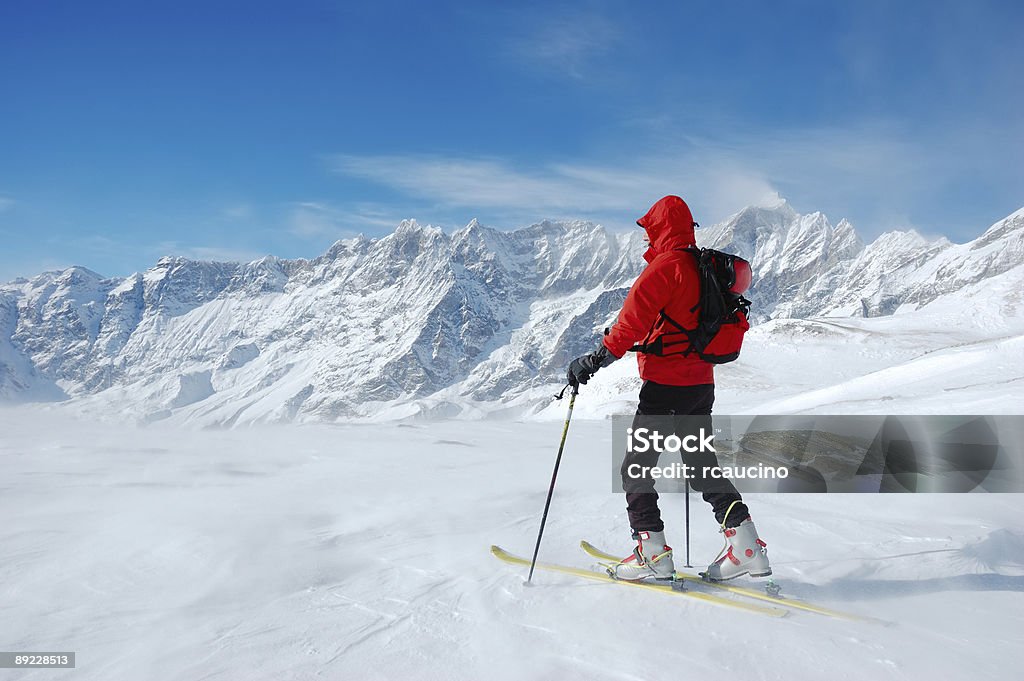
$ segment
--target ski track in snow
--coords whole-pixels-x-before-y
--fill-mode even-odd
[[[0,547],[0,640],[6,650],[76,650],[78,681],[120,679],[629,679],[721,677],[780,679],[840,679],[995,678],[1024,663],[1020,634],[1024,620],[1024,497],[1018,495],[747,495],[782,586],[792,596],[894,622],[892,627],[828,619],[802,612],[780,620],[540,571],[526,588],[524,571],[498,562],[487,551],[492,542],[525,556],[531,552],[562,424],[551,422],[444,422],[409,426],[299,426],[207,431],[113,427],[20,408],[0,411]],[[580,538],[625,554],[631,547],[621,495],[612,493],[608,422],[580,420],[572,423],[541,554],[546,561],[585,566],[592,561],[576,547]],[[692,513],[692,561],[699,566],[716,555],[721,541],[711,514],[695,495]],[[679,562],[683,563],[682,498],[666,494],[662,505]],[[53,670],[0,673],[0,678],[52,679]],[[657,668],[638,667],[638,654],[655,659]]]

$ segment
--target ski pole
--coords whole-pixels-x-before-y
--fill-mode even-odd
[[[578,393],[578,384],[571,385],[572,390],[568,407],[568,411],[563,428],[560,444],[554,466],[543,512],[538,535],[528,577],[527,584],[531,582],[535,567],[550,505],[566,439],[575,399]],[[561,392],[555,396],[556,400],[563,398],[565,387]]]
[[[689,568],[693,567],[690,563],[690,486],[687,478],[684,481],[686,486],[685,505],[685,545],[686,563],[685,567]]]

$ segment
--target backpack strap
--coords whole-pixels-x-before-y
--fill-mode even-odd
[[[696,329],[687,329],[673,319],[662,309],[646,335],[644,341],[631,347],[626,351],[664,356],[665,350],[664,333],[658,334],[655,338],[650,339],[661,322],[667,322],[678,330],[673,335],[680,333],[685,335],[687,341],[670,342],[669,345],[679,345],[685,342],[688,346],[681,354],[686,357],[692,350],[692,334]],[[694,245],[673,250],[691,253],[697,259],[698,273],[698,282],[701,258],[704,250]],[[698,295],[698,302],[689,312],[695,312],[700,306],[700,299]]]
[[[674,326],[681,332],[689,334],[693,331],[687,329],[667,315],[667,314],[663,309],[660,314],[662,319],[668,322]],[[691,312],[696,310],[696,308],[691,308]]]
[[[689,346],[679,354],[686,356],[692,352],[692,335],[697,329],[687,329],[670,317],[665,311],[661,310],[658,318],[654,323],[645,338],[644,342],[636,344],[626,351],[665,356],[665,335],[676,335],[683,334],[687,340],[683,341],[670,342],[666,345],[679,345],[685,343]],[[668,333],[660,333],[653,339],[648,341],[661,321],[666,321],[678,330]]]

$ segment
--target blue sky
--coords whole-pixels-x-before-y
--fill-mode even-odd
[[[663,193],[682,194],[705,225],[777,191],[803,213],[821,209],[835,221],[846,216],[869,238],[887,229],[909,227],[963,241],[1024,204],[1024,99],[1018,73],[1024,65],[1024,4],[1015,2],[500,2],[162,2],[40,2],[8,0],[0,5],[0,280],[76,263],[113,276],[147,268],[163,253],[222,259],[315,256],[340,237],[384,234],[406,216],[454,230],[472,219],[506,229],[546,218],[585,217],[624,230]]]

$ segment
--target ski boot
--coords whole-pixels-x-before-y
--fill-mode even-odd
[[[725,536],[725,545],[719,555],[701,576],[710,581],[720,581],[729,580],[747,574],[753,577],[764,577],[772,574],[767,554],[766,545],[759,537],[751,518],[747,516],[737,527],[721,529]]]
[[[608,568],[608,572],[613,578],[629,581],[637,581],[649,578],[660,580],[674,580],[674,567],[672,555],[672,548],[665,543],[664,531],[634,531],[632,536],[638,542],[632,554],[615,565]]]

